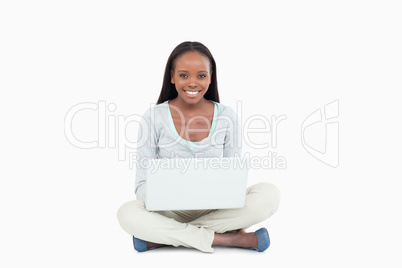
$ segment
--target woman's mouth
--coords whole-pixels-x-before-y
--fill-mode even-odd
[[[187,96],[192,97],[193,97],[197,96],[200,91],[189,91],[183,90],[185,91]]]

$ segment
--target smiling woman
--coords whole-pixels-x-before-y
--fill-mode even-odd
[[[209,49],[199,42],[184,42],[176,47],[167,61],[162,88],[157,104],[161,104],[167,100],[174,127],[180,137],[189,142],[198,142],[203,140],[210,134],[213,123],[213,117],[218,108],[216,103],[219,103],[219,96],[217,87],[216,66],[215,61]]]
[[[197,52],[188,52],[176,59],[175,65],[171,72],[171,83],[175,85],[177,91],[179,96],[177,99],[181,106],[187,105],[186,98],[190,98],[191,102],[189,103],[197,103],[204,98],[203,97],[207,91],[209,86],[211,82],[211,69],[210,64],[208,58]]]
[[[171,74],[171,83],[175,86],[178,96],[169,102],[169,106],[174,106],[178,109],[170,109],[170,110],[175,127],[178,133],[184,134],[183,139],[196,142],[202,140],[208,136],[212,125],[214,110],[214,104],[203,97],[207,93],[211,80],[211,74],[212,72],[208,58],[197,52],[187,52],[176,59]],[[185,122],[184,126],[180,123],[184,115]]]
[[[219,102],[219,96],[217,86],[217,80],[216,63],[209,49],[199,42],[183,42],[176,47],[172,52],[167,62],[164,75],[162,89],[157,104],[160,104],[167,100],[174,99],[178,96],[177,83],[173,79],[175,75],[180,75],[179,71],[186,71],[181,73],[183,79],[189,78],[190,75],[195,75],[201,78],[205,75],[205,80],[209,81],[206,89],[203,95],[205,99]],[[194,91],[196,90],[188,88],[185,90]],[[190,71],[194,72],[191,74],[187,73]]]
[[[188,158],[241,157],[241,148],[238,118],[233,109],[219,102],[216,73],[216,65],[211,53],[203,44],[196,42],[185,42],[178,45],[171,54],[166,65],[162,89],[156,106],[149,109],[144,114],[138,137],[147,141],[137,148],[136,192],[137,200],[128,202],[122,205],[117,214],[120,224],[125,231],[133,236],[135,250],[140,252],[166,245],[191,247],[206,252],[213,252],[212,246],[216,245],[246,248],[264,252],[271,244],[266,228],[247,233],[245,229],[266,219],[276,212],[279,205],[280,192],[275,185],[268,183],[261,183],[250,186],[246,191],[245,204],[243,208],[231,209],[148,211],[145,206],[147,181],[147,171],[137,163],[157,158]]]

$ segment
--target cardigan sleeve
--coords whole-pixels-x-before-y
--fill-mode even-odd
[[[242,128],[241,123],[238,118],[238,116],[234,110],[230,107],[226,105],[227,114],[229,119],[228,122],[228,126],[225,135],[223,153],[223,157],[242,157]]]
[[[154,116],[150,107],[143,115],[140,121],[140,125],[138,130],[137,143],[136,173],[135,188],[135,192],[137,199],[145,202],[146,196],[146,189],[147,171],[146,169],[149,164],[150,159],[154,159],[157,158],[157,154],[158,148],[157,143],[157,139],[155,131],[155,123],[152,119]]]

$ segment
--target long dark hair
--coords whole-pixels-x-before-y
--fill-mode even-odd
[[[157,104],[163,103],[167,100],[175,99],[178,95],[178,94],[175,88],[175,85],[171,83],[171,70],[173,70],[176,59],[180,56],[187,52],[191,52],[196,51],[200,53],[208,58],[211,66],[212,75],[211,76],[211,82],[207,91],[204,96],[205,99],[212,100],[219,103],[219,95],[217,85],[217,79],[216,64],[214,59],[211,53],[207,47],[201,43],[197,42],[191,42],[187,41],[180,44],[174,49],[168,59],[165,69],[162,88]]]

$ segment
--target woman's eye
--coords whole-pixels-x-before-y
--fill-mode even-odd
[[[181,74],[178,76],[185,78],[187,78],[187,75],[185,74]]]
[[[200,76],[199,74],[199,78],[205,78],[207,76],[203,74],[201,74]]]

